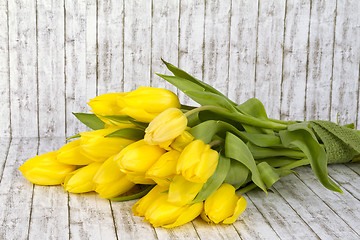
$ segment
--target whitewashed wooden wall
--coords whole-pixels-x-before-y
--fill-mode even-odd
[[[70,112],[88,112],[87,101],[99,94],[132,90],[141,85],[162,87],[177,90],[153,74],[167,72],[160,60],[161,57],[216,87],[238,103],[255,96],[263,101],[270,117],[285,119],[329,119],[335,122],[338,112],[340,123],[359,122],[360,20],[360,0],[224,0],[220,1],[190,0],[78,0],[0,0],[0,136],[17,137],[62,137],[69,136],[85,129]],[[180,96],[184,104],[191,102]]]

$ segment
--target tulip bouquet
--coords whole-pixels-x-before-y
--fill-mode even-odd
[[[74,193],[97,192],[101,198],[119,201],[141,198],[131,209],[136,216],[141,216],[155,227],[171,228],[184,224],[199,216],[207,222],[229,224],[233,223],[246,208],[246,199],[240,195],[252,190],[259,189],[265,192],[282,177],[295,172],[294,168],[304,165],[310,165],[318,180],[327,188],[341,193],[341,189],[327,176],[327,164],[357,161],[360,154],[360,136],[353,124],[343,126],[327,121],[284,121],[268,118],[263,105],[258,99],[253,98],[241,104],[237,104],[209,85],[198,80],[182,70],[164,61],[167,67],[175,76],[157,74],[175,86],[202,106],[196,107],[181,105],[177,96],[169,90],[149,87],[140,87],[136,90],[125,93],[108,93],[91,99],[89,103],[93,113],[75,113],[75,117],[93,130],[80,133],[67,139],[77,139],[69,142],[58,150],[29,159],[19,169],[28,180],[36,184],[45,185],[63,185],[65,190]]]

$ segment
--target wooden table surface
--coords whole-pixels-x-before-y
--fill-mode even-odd
[[[344,190],[343,194],[332,192],[324,188],[316,179],[309,167],[301,167],[296,172],[300,175],[290,175],[282,179],[273,186],[267,197],[263,192],[250,192],[244,196],[249,204],[246,210],[233,225],[210,225],[199,219],[174,229],[153,228],[149,223],[142,222],[142,218],[133,216],[131,208],[135,201],[121,202],[113,202],[99,198],[95,193],[81,194],[70,194],[64,191],[61,186],[41,186],[33,185],[24,178],[18,168],[26,159],[45,152],[58,149],[65,142],[60,138],[0,138],[0,239],[8,240],[35,239],[173,239],[317,239],[360,239],[360,163],[354,163],[328,166],[329,175]]]

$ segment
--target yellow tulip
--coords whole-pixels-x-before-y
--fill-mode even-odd
[[[182,152],[179,158],[177,166],[177,173],[183,175],[186,180],[193,182],[201,183],[205,183],[209,177],[213,174],[217,166],[218,162],[218,152],[210,148],[210,145],[206,144],[201,140],[195,140],[187,145]]]
[[[174,141],[171,143],[170,147],[176,150],[181,152],[188,144],[192,142],[194,138],[189,132],[185,131],[180,135],[181,136],[176,137]]]
[[[236,221],[236,220],[245,209],[246,209],[247,203],[245,198],[241,196],[235,195],[235,188],[229,184],[225,183],[220,186],[221,187],[208,197],[205,201],[204,207],[204,211],[202,212],[201,216],[205,221],[217,223],[221,222],[225,224],[231,224]]]
[[[117,162],[114,161],[114,155],[105,161],[94,176],[93,181],[95,184],[95,192],[99,193],[99,197],[109,199],[107,198],[112,198],[124,193],[130,190],[135,184],[129,181],[124,173],[120,171]]]
[[[146,129],[144,138],[145,142],[151,145],[159,145],[166,149],[173,141],[177,137],[184,132],[187,126],[187,120],[186,116],[182,112],[182,111],[176,108],[169,108],[161,113],[155,118],[151,121],[149,125]]]
[[[178,206],[171,203],[167,201],[167,194],[163,192],[164,188],[156,186],[145,196],[141,199],[134,205],[132,209],[134,214],[138,216],[145,216],[144,220],[150,222],[154,227],[158,227],[171,228],[182,225],[193,220],[198,216],[199,216],[203,209],[203,203],[201,202],[195,204],[191,204],[182,206]]]
[[[171,150],[171,151],[164,153],[147,171],[145,176],[155,181],[158,185],[165,186],[169,186],[171,180],[176,174],[176,169],[177,161],[181,153],[175,150]]]
[[[123,115],[121,111],[122,111],[122,109],[118,104],[118,99],[123,97],[127,93],[106,93],[108,94],[103,94],[89,100],[91,101],[87,104],[91,107],[93,113],[97,115],[101,120],[107,124],[112,125],[118,126],[120,124],[117,122],[113,121],[110,119],[102,117],[102,115],[106,116],[107,115],[111,116],[112,115]]]
[[[166,196],[165,191],[168,189],[162,186],[156,185],[153,189],[149,190],[151,191],[149,192],[133,205],[132,210],[133,214],[136,216],[145,216],[145,213],[146,211],[150,206],[159,196],[164,195]]]
[[[157,88],[149,87],[142,87],[142,86],[137,89],[128,93],[122,97],[118,99],[118,105],[122,108],[121,112],[123,115],[127,115],[139,121],[144,122],[150,122],[158,115],[165,110],[169,108],[180,108],[180,103],[177,95],[170,91],[166,89]]]
[[[83,150],[83,154],[88,158],[94,161],[103,162],[110,157],[118,153],[126,146],[134,142],[133,140],[119,137],[104,137],[107,135],[117,130],[119,128],[108,128],[92,131],[84,132],[80,133],[81,137],[81,146]]]
[[[154,181],[150,179],[146,179],[145,176],[146,171],[159,159],[161,155],[166,151],[158,146],[146,144],[144,140],[141,140],[131,144],[125,148],[115,157],[115,161],[119,164],[120,169],[126,174],[129,180],[135,183],[144,184],[154,184]]]
[[[103,163],[95,162],[88,165],[78,169],[68,174],[65,179],[64,184],[64,189],[69,192],[76,193],[83,193],[87,192],[94,191],[94,184],[93,180],[94,176],[95,175],[102,164]]]
[[[75,168],[75,166],[62,163],[57,161],[57,155],[56,151],[52,151],[44,154],[35,156],[35,157],[28,160],[22,165],[18,168],[22,173],[26,179],[35,184],[42,185],[57,185],[63,183],[65,178],[68,173],[72,172]]]
[[[82,153],[83,151],[81,145],[81,139],[78,139],[73,141],[66,144],[57,151],[57,160],[62,163],[73,165],[88,165],[88,164],[93,162],[94,161],[88,158]]]
[[[168,201],[174,204],[182,206],[187,204],[193,200],[202,188],[203,187],[203,183],[198,183],[187,181],[183,176],[179,175],[178,175],[173,178],[173,179],[170,184],[169,188],[168,197]]]

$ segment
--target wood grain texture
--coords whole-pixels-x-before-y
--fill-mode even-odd
[[[66,48],[65,55],[66,94],[66,107],[65,111],[66,117],[66,136],[69,137],[82,131],[86,130],[83,124],[78,121],[72,114],[72,112],[88,112],[89,108],[86,104],[90,98],[96,97],[96,0],[83,0],[81,1],[65,1],[65,50]]]
[[[150,224],[143,222],[141,217],[134,216],[131,210],[134,203],[135,205],[136,199],[131,201],[123,202],[111,202],[111,207],[112,211],[118,238],[121,239],[158,239],[157,235],[154,229]]]
[[[115,230],[113,217],[112,216],[110,205],[108,200],[99,198],[96,193],[76,194],[69,193],[69,219],[70,237],[73,239],[117,239],[117,234]]]
[[[358,200],[352,196],[351,192],[349,192],[343,188],[343,194],[338,194],[334,192],[328,190],[321,185],[314,175],[309,169],[305,168],[301,168],[296,171],[300,175],[301,179],[311,191],[317,195],[333,212],[337,215],[355,232],[359,235],[360,231],[360,207],[352,207],[358,205]],[[339,175],[345,172],[332,172],[330,176],[334,179],[340,177]],[[346,167],[343,169],[347,172],[352,171]],[[330,166],[330,170],[336,167]],[[349,165],[353,166],[356,164],[351,164]],[[340,166],[336,166],[337,169]],[[349,173],[352,175],[354,173]]]
[[[37,42],[38,54],[37,58],[38,62],[38,93],[39,133],[40,137],[47,137],[60,136],[65,137],[65,83],[64,62],[64,14],[63,1],[54,0],[50,1],[39,0],[37,3]]]
[[[204,41],[204,48],[203,53],[204,57],[203,80],[211,85],[224,94],[227,95],[228,91],[229,73],[229,57],[230,45],[229,45],[231,22],[231,10],[232,4],[231,0],[224,1],[206,1],[205,12]]]
[[[256,75],[255,92],[255,96],[263,102],[269,116],[273,118],[280,118],[280,113],[281,86],[282,72],[283,53],[284,31],[284,23],[286,4],[285,0],[277,1],[279,0],[273,0],[269,1],[263,0],[259,2],[259,8],[257,48]],[[271,33],[276,32],[276,35]]]
[[[9,66],[9,40],[8,33],[9,35],[8,24],[8,2],[5,0],[1,0],[0,3],[0,67],[1,65],[0,74],[0,115],[2,118],[0,128],[0,135],[4,137],[10,137],[11,133],[11,127],[10,106],[10,80],[9,75],[10,71]]]
[[[193,1],[185,0],[181,0],[180,13],[179,38],[178,55],[179,53],[178,59],[179,57],[178,63],[179,67],[198,79],[203,80],[203,74],[204,62],[203,58],[204,42],[204,33],[205,11],[205,0],[197,0]],[[181,93],[179,95],[180,101],[184,104],[188,104],[195,105],[196,103],[185,96]]]
[[[306,120],[316,119],[329,120],[330,116],[331,102],[330,96],[331,90],[333,48],[335,16],[336,8],[336,0],[327,1],[315,0],[312,1],[310,21],[309,38],[308,61],[307,69],[308,73],[306,91],[306,109],[305,107],[306,115]]]
[[[164,60],[171,63],[176,66],[178,65],[178,54],[179,26],[179,22],[180,0],[168,0],[164,1],[153,1],[152,13],[151,42],[151,86],[165,88],[177,93],[177,88],[155,75],[157,73],[172,75],[170,72],[162,62],[160,58],[164,58]]]
[[[38,94],[37,71],[37,57],[36,14],[36,1],[23,1],[8,1],[9,32],[10,82],[10,94],[11,128],[13,137],[37,137],[39,129],[38,120]],[[26,121],[27,125],[32,127],[24,127],[24,121]]]
[[[38,143],[37,139],[31,138],[25,138],[21,139],[13,139],[7,156],[0,184],[0,222],[1,228],[0,235],[0,239],[26,239],[28,235],[29,223],[31,216],[33,189],[33,184],[26,180],[18,169],[26,160],[35,156],[38,150]]]
[[[29,239],[68,239],[69,237],[68,195],[64,190],[62,186],[44,186],[34,185],[32,204],[31,217],[29,223],[29,230],[28,235]],[[64,143],[64,138],[41,138],[39,142],[39,155],[51,151],[57,151]]]
[[[345,124],[357,122],[357,115],[353,113],[358,112],[359,86],[360,47],[360,20],[359,16],[360,8],[360,2],[348,0],[349,1],[338,1],[337,6],[336,16],[334,52],[333,67],[333,76],[331,98],[331,112],[330,121],[337,121],[337,114],[339,114],[339,120],[340,124]]]
[[[283,63],[281,90],[281,100],[280,109],[281,113],[280,118],[284,120],[304,120],[305,108],[306,76],[307,78],[306,71],[308,43],[308,37],[310,14],[310,2],[306,0],[301,1],[287,0],[284,38]]]
[[[125,6],[124,10],[125,14],[124,23],[124,79],[125,83],[124,87],[124,91],[129,91],[134,90],[140,86],[149,86],[151,77],[150,76],[151,50],[151,25],[152,19],[151,15],[152,11],[152,6],[151,1],[143,0],[138,1],[125,1]]]
[[[355,239],[359,237],[341,218],[318,197],[303,183],[294,175],[289,175],[281,181],[277,182],[274,187],[292,208],[306,223],[317,235],[320,239],[345,238]],[[307,167],[306,171],[313,173],[309,167]]]
[[[280,238],[280,239],[285,236],[290,239],[310,239],[319,238],[318,236],[301,217],[295,211],[281,196],[277,191],[269,191],[266,197],[264,192],[254,191],[247,194],[249,201],[251,200],[261,214],[266,220],[267,222]]]
[[[232,4],[231,19],[230,41],[229,72],[229,78],[228,97],[239,104],[245,102],[246,100],[255,96],[255,65],[256,57],[257,37],[258,15],[258,1],[248,0],[236,1],[238,0],[233,0]]]
[[[97,40],[98,48],[97,52],[98,56],[97,63],[97,74],[98,78],[97,87],[97,95],[113,92],[122,92],[124,85],[124,21],[124,1],[114,1],[108,0],[106,1],[98,1],[97,32]]]

